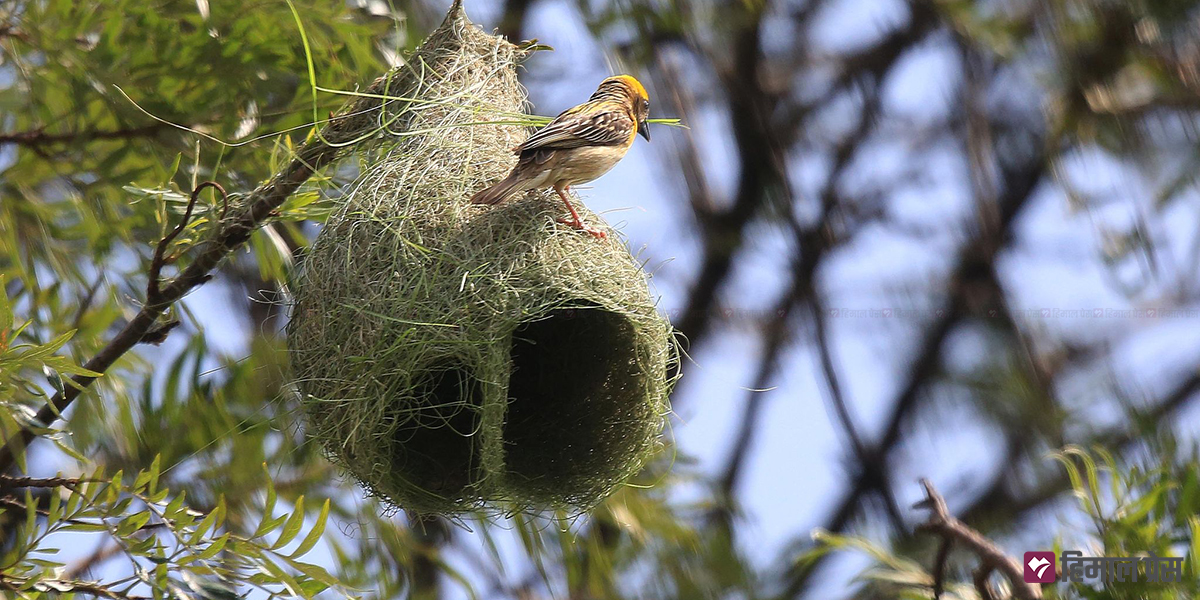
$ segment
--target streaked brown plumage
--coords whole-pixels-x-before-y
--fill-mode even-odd
[[[603,232],[583,224],[567,195],[571,185],[592,181],[610,170],[626,153],[638,134],[650,140],[646,122],[649,111],[649,100],[645,89],[633,76],[621,75],[605,79],[587,102],[565,111],[513,150],[519,157],[518,163],[504,180],[475,194],[470,201],[479,204],[496,204],[516,193],[552,186],[570,211],[571,220],[559,220],[598,237],[605,237]]]

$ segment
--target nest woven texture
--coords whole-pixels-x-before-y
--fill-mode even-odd
[[[405,509],[426,513],[455,513],[492,505],[512,509],[587,509],[602,500],[635,473],[656,448],[668,409],[668,363],[675,357],[670,324],[656,312],[643,268],[609,225],[577,203],[584,220],[608,232],[601,241],[554,221],[565,211],[553,192],[534,192],[494,208],[469,204],[470,194],[504,176],[515,161],[510,149],[529,135],[524,126],[493,124],[524,112],[527,98],[515,75],[522,51],[469,23],[457,2],[444,22],[391,78],[389,94],[407,99],[390,101],[374,124],[389,130],[364,154],[363,176],[313,244],[294,283],[295,299],[288,331],[290,353],[310,436],[372,492]]]

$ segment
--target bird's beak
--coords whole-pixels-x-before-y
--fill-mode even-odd
[[[648,124],[645,120],[638,122],[638,133],[643,137],[649,142],[651,138],[648,129]]]

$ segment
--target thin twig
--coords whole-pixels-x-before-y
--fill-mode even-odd
[[[851,415],[841,387],[833,357],[827,330],[828,326],[824,318],[826,311],[824,300],[814,291],[810,299],[810,314],[814,328],[814,336],[821,368],[835,415],[851,446],[859,462],[865,466],[871,459],[871,455],[858,430]]]
[[[119,544],[110,542],[106,538],[91,554],[77,562],[66,567],[64,574],[64,578],[69,579],[74,579],[84,575],[97,566],[102,564],[111,558],[123,552],[124,548]]]
[[[1045,154],[1040,154],[1029,159],[1023,167],[1008,172],[1000,205],[1001,216],[998,229],[990,235],[981,235],[959,253],[957,263],[946,286],[951,292],[943,308],[938,310],[935,318],[926,330],[909,369],[905,382],[893,403],[883,435],[873,446],[881,468],[885,468],[888,457],[899,442],[905,425],[919,404],[925,387],[931,382],[941,365],[942,349],[951,332],[969,314],[969,299],[965,292],[981,270],[981,265],[991,264],[1006,241],[1008,233],[1017,216],[1028,203],[1046,171]],[[873,488],[864,470],[839,505],[826,529],[830,531],[842,531],[860,508],[860,499]]]
[[[192,213],[201,191],[209,186],[215,189],[222,195],[223,205],[227,206],[228,195],[221,185],[213,181],[205,181],[200,184],[192,191],[183,217],[173,230],[161,239],[155,250],[149,271],[147,291],[147,301],[151,304],[157,304],[163,300],[160,288],[160,279],[162,267],[174,259],[165,257],[166,250],[177,237],[186,227],[190,221]]]
[[[703,218],[704,248],[699,271],[688,292],[688,299],[677,325],[695,347],[711,326],[712,312],[717,303],[719,290],[733,269],[733,257],[744,241],[747,227],[768,203],[774,190],[786,183],[783,155],[788,140],[780,140],[771,124],[778,96],[764,89],[761,42],[765,10],[748,9],[741,17],[746,23],[734,34],[732,46],[721,50],[731,52],[733,66],[721,73],[721,81],[729,100],[730,122],[741,164],[736,193],[730,206],[711,218]]]
[[[940,542],[932,573],[933,579],[933,600],[939,600],[945,588],[945,573],[950,551],[953,545],[953,539],[949,537],[944,537]]]
[[[1008,556],[993,542],[960,521],[949,512],[945,501],[929,480],[924,478],[920,480],[926,492],[926,498],[913,507],[928,509],[931,513],[929,519],[918,527],[919,531],[929,532],[941,536],[943,542],[954,541],[964,546],[976,555],[985,567],[1001,572],[1009,581],[1015,597],[1021,600],[1040,600],[1042,596],[1040,585],[1024,582],[1022,565],[1016,560]]]
[[[801,224],[790,209],[785,213],[797,248],[790,270],[791,278],[789,289],[775,305],[775,317],[764,338],[765,348],[753,389],[766,389],[777,371],[780,358],[791,342],[789,322],[793,309],[806,301],[820,305],[813,279],[817,269],[832,244],[826,233],[826,226],[833,212],[841,201],[836,189],[852,159],[873,130],[881,103],[878,85],[865,95],[863,112],[856,127],[836,144],[833,163],[818,196],[819,212],[812,225]],[[748,396],[734,445],[719,481],[722,501],[716,512],[717,522],[727,522],[732,505],[731,498],[762,412],[763,394],[755,392]],[[768,167],[758,175],[759,194],[768,195],[776,192],[790,207],[794,195],[788,183],[789,178],[786,164]],[[839,420],[849,435],[852,447],[864,470],[870,469],[873,463],[848,413],[835,407]],[[875,471],[871,480],[884,499],[885,507],[893,525],[900,531],[903,527],[903,521],[882,471]],[[768,151],[787,142],[769,133],[764,133],[763,150]],[[835,404],[845,408],[835,374],[829,380]],[[769,173],[778,174],[777,183],[770,177]]]
[[[0,505],[23,512],[29,510],[28,506],[25,502],[18,500],[11,496],[0,497]],[[49,517],[50,511],[44,508],[40,508],[41,501],[48,497],[47,493],[41,498],[35,500],[35,505],[34,511],[38,516]],[[96,523],[72,518],[68,518],[61,521],[69,524],[78,525],[93,525]]]
[[[98,130],[56,133],[46,133],[43,128],[24,131],[0,133],[0,145],[13,144],[33,148],[41,148],[48,145],[66,144],[99,140],[125,140],[152,136],[170,127],[162,123],[154,123],[149,125],[113,130]]]
[[[981,600],[998,600],[989,582],[989,579],[994,570],[992,566],[985,564],[975,570],[973,574],[973,583]]]
[[[0,499],[0,506],[5,506],[22,511],[28,510],[27,504],[11,496],[2,496]],[[163,528],[167,526],[165,522],[163,523],[148,523],[140,527],[135,531],[149,531]],[[79,525],[95,525],[97,521],[90,521],[72,518],[66,518],[61,521],[65,523]],[[51,510],[40,508],[40,504],[33,509],[35,513],[44,517],[49,517]],[[103,517],[99,517],[99,521],[103,524]]]
[[[101,480],[90,479],[59,477],[42,478],[24,477],[16,477],[4,475],[0,475],[0,489],[11,488],[53,488],[64,487],[70,489],[82,483],[91,482],[96,482]]]
[[[401,71],[397,70],[380,77],[337,118],[330,121],[320,136],[315,136],[298,149],[294,158],[268,181],[246,196],[243,210],[230,218],[220,220],[216,231],[187,267],[165,286],[159,289],[155,301],[148,301],[138,312],[95,356],[83,365],[87,370],[103,373],[154,330],[159,317],[165,309],[196,287],[208,281],[212,270],[234,250],[246,242],[254,231],[263,225],[286,199],[318,171],[333,162],[348,144],[374,123],[383,101],[379,98],[389,89],[395,90]],[[68,386],[44,405],[36,414],[36,420],[48,428],[96,378],[79,375],[71,377],[77,385]],[[15,452],[25,448],[36,436],[33,430],[26,428],[0,448],[0,473],[7,472],[15,462]],[[462,12],[452,9],[448,19],[459,18]]]
[[[32,589],[43,591],[52,591],[60,594],[64,593],[81,594],[101,598],[107,598],[113,600],[150,600],[146,596],[135,596],[109,589],[99,583],[67,580],[42,579],[33,584]],[[25,590],[11,581],[0,578],[0,587],[19,593]]]
[[[86,313],[90,308],[104,280],[104,274],[100,273],[86,291],[76,310],[76,315],[73,321],[71,329],[77,329],[79,328]]]

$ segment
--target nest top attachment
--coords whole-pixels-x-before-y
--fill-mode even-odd
[[[471,192],[506,175],[515,159],[509,150],[529,134],[520,126],[499,124],[524,113],[527,98],[515,75],[522,51],[469,23],[457,2],[445,21],[383,86],[391,97],[369,122],[382,133],[363,153],[363,176],[312,245],[294,284],[295,302],[288,328],[290,353],[310,436],[320,441],[330,456],[372,491],[398,506],[421,513],[454,513],[482,508],[587,510],[628,480],[657,448],[668,408],[669,364],[676,356],[671,325],[657,313],[642,266],[610,227],[603,241],[554,222],[562,205],[551,192],[532,193],[496,208],[470,205]],[[585,221],[603,223],[597,216],[583,210]]]

